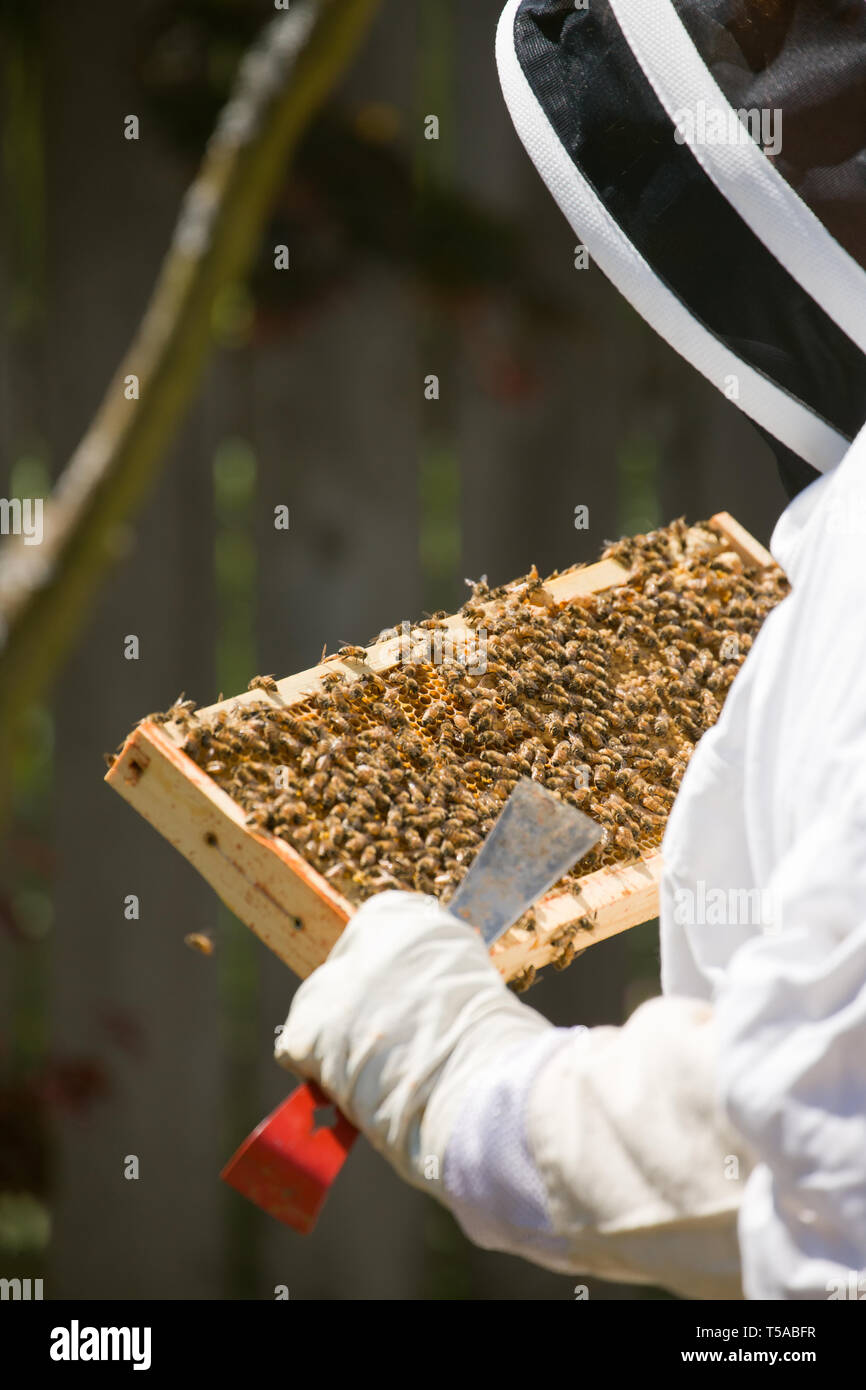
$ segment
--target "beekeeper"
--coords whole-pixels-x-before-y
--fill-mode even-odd
[[[729,694],[723,714],[693,756],[666,830],[661,898],[662,996],[639,1007],[623,1027],[557,1028],[507,991],[477,935],[424,895],[387,892],[367,903],[351,921],[327,962],[299,989],[277,1049],[280,1062],[321,1084],[408,1182],[439,1197],[478,1245],[521,1255],[551,1269],[661,1285],[689,1297],[825,1299],[866,1283],[866,436],[866,219],[866,8],[861,1],[605,0],[509,0],[496,45],[503,91],[519,136],[591,257],[659,333],[744,410],[774,446],[792,500],[776,526],[770,548],[791,579],[792,594],[771,614]],[[773,905],[752,924],[689,910],[710,896]]]

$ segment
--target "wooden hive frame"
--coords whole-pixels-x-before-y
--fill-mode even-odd
[[[129,735],[105,780],[188,859],[236,916],[302,979],[326,959],[355,907],[286,841],[248,826],[245,811],[181,749],[183,735],[175,726],[145,720]],[[535,908],[535,931],[513,928],[493,947],[492,960],[505,979],[514,980],[533,967],[537,971],[558,958],[564,936],[571,935],[578,950],[657,917],[661,856],[658,850],[584,875],[573,890],[554,890]],[[397,636],[368,647],[365,659],[337,658],[277,682],[275,692],[256,689],[196,712],[196,719],[239,704],[269,702],[286,708],[301,703],[322,687],[322,676],[342,671],[350,680],[367,670],[383,673],[400,662],[402,640]],[[540,601],[563,604],[628,582],[631,573],[611,559],[561,574],[545,583]],[[717,513],[709,523],[748,564],[763,567],[773,563],[771,555],[728,513]],[[462,628],[465,621],[457,615],[447,621],[452,628]],[[496,609],[501,600],[482,605],[488,612]],[[521,589],[510,585],[510,596]]]

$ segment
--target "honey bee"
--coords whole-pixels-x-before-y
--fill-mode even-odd
[[[662,712],[655,716],[653,723],[653,731],[656,736],[661,738],[665,738],[669,736],[671,728],[670,718],[666,713]]]
[[[362,789],[358,789],[355,793],[355,799],[356,803],[372,815],[376,814],[378,810],[377,802],[370,793]]]
[[[614,784],[629,797],[638,797],[645,791],[649,790],[647,784],[635,770],[627,768],[621,768],[614,776]]]
[[[552,960],[553,968],[558,971],[562,971],[568,967],[578,956],[583,954],[583,951],[577,952],[573,938],[564,942],[559,948],[557,955]]]
[[[208,935],[204,933],[192,932],[184,936],[184,944],[190,948],[204,955],[209,956],[213,955],[215,947],[212,938]]]
[[[639,852],[639,846],[630,828],[626,825],[619,825],[613,835],[613,842],[618,849],[625,853],[631,854],[635,854]]]
[[[599,751],[604,748],[605,742],[605,738],[603,728],[593,724],[589,724],[588,721],[584,721],[583,728],[583,735],[585,743],[589,745],[589,748],[595,751]]]
[[[421,719],[422,726],[446,719],[449,712],[448,707],[442,700],[432,701],[425,711]]]
[[[535,980],[536,974],[536,969],[534,965],[528,965],[508,982],[508,987],[515,993],[519,994],[524,993],[531,987]]]
[[[232,786],[235,788],[243,788],[249,786],[255,786],[259,780],[257,773],[249,767],[241,765],[234,770],[232,778]]]
[[[234,755],[242,757],[255,751],[260,751],[263,755],[267,755],[267,747],[256,735],[252,730],[246,729],[242,726],[239,726],[224,736],[223,743]]]
[[[465,620],[471,624],[483,624],[487,616],[487,611],[482,605],[471,602],[464,605],[461,611],[461,615]]]
[[[585,650],[575,663],[579,672],[592,678],[606,679],[607,673],[607,667]]]
[[[692,719],[689,713],[679,708],[675,708],[675,712],[678,720],[679,726],[682,731],[693,743],[697,743],[704,731],[700,725]]]
[[[474,702],[469,711],[468,719],[470,724],[478,726],[482,720],[489,719],[495,712],[495,706],[491,701],[482,699]]]
[[[519,697],[530,697],[539,692],[540,685],[537,679],[521,669],[514,672],[513,683]]]
[[[556,767],[564,766],[570,761],[574,751],[572,743],[566,738],[557,743],[551,755],[550,760],[551,766]]]
[[[191,699],[186,699],[185,692],[181,692],[171,706],[165,717],[171,719],[175,719],[187,717],[193,714],[196,708],[196,702]]]
[[[271,675],[259,676],[254,677],[249,683],[248,690],[262,689],[268,693],[278,693],[278,688],[275,676]]]
[[[317,759],[316,754],[314,749],[310,747],[305,747],[298,761],[300,770],[303,774],[310,774],[315,770]]]
[[[629,712],[632,716],[637,717],[645,713],[648,707],[648,700],[645,693],[634,691],[629,691],[623,695],[623,702]]]
[[[386,687],[382,679],[372,671],[368,669],[360,674],[355,684],[359,699],[377,699],[386,693]]]
[[[318,738],[309,721],[300,718],[288,712],[283,712],[280,719],[280,727],[289,735],[306,745],[318,743]]]
[[[551,712],[544,716],[543,726],[545,731],[548,736],[557,741],[561,741],[565,733],[565,729],[561,716],[558,712]]]

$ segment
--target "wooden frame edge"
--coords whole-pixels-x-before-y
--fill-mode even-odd
[[[294,848],[279,839],[248,828],[241,808],[187,756],[161,727],[145,720],[131,733],[105,780],[148,821],[198,870],[226,905],[302,979],[311,973],[327,956],[354,909]]]

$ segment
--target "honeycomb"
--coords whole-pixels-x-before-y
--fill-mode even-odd
[[[631,571],[621,586],[561,604],[552,602],[536,572],[497,590],[478,583],[458,617],[484,644],[485,661],[410,659],[378,672],[362,666],[365,648],[342,648],[362,668],[357,678],[327,673],[321,690],[291,705],[281,702],[272,677],[257,677],[249,688],[261,691],[261,701],[222,705],[197,717],[192,702],[182,702],[160,717],[180,730],[185,752],[245,810],[249,825],[287,841],[354,905],[386,887],[413,890],[448,898],[461,880],[519,777],[532,777],[601,824],[603,840],[559,886],[564,889],[592,870],[630,860],[658,848],[674,797],[696,742],[717,719],[729,687],[767,614],[788,590],[780,569],[750,567],[709,524],[689,527],[681,520],[663,529],[611,545],[602,553]],[[412,626],[415,634],[447,628],[444,613]]]

